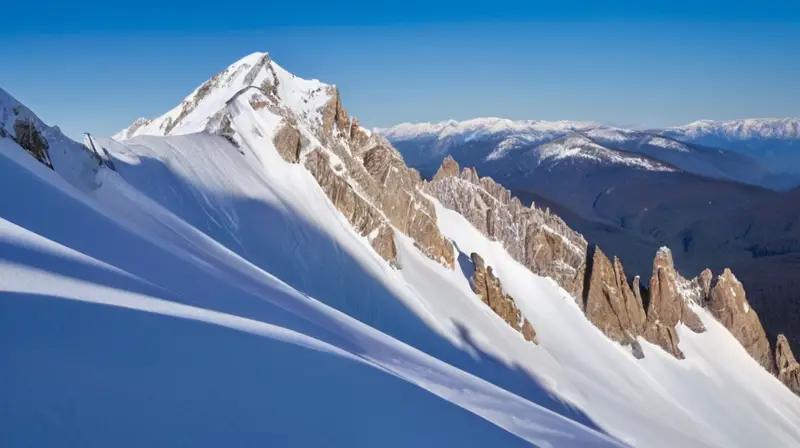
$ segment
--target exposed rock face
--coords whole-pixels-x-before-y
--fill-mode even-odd
[[[645,315],[642,304],[628,284],[621,262],[615,257],[613,264],[599,248],[592,247],[592,256],[587,264],[588,287],[584,290],[585,312],[588,319],[593,323],[611,339],[622,344],[634,344],[637,336],[642,333],[645,320]]]
[[[525,207],[504,188],[489,178],[480,178],[473,167],[460,171],[457,162],[448,155],[430,183],[424,183],[424,191],[435,197],[445,206],[458,212],[487,237],[502,242],[509,254],[536,274],[552,278],[577,299],[588,319],[611,339],[622,344],[630,344],[635,357],[644,356],[636,338],[641,336],[679,359],[683,359],[676,327],[681,322],[697,334],[706,331],[702,321],[692,309],[691,304],[707,307],[758,362],[770,371],[778,373],[780,379],[794,391],[800,390],[800,365],[796,362],[785,338],[779,338],[774,357],[758,317],[748,304],[741,284],[728,269],[715,282],[711,271],[707,269],[694,279],[686,280],[675,270],[671,252],[663,247],[656,255],[648,291],[649,297],[646,314],[638,275],[629,287],[623,265],[619,259],[609,260],[601,250],[589,247],[581,235],[573,231],[547,210]],[[495,284],[490,270],[481,271],[482,261],[473,259],[477,267],[473,287],[493,309],[515,328],[525,333],[525,324],[514,324],[517,314],[504,306],[502,290]]]
[[[458,177],[460,172],[460,168],[458,164],[452,157],[448,155],[443,161],[442,164],[437,172],[434,176],[432,180],[434,182],[438,180],[450,177]]]
[[[385,142],[376,140],[373,146],[365,151],[363,156],[364,166],[370,174],[379,184],[377,199],[379,206],[391,223],[401,231],[409,236],[433,259],[441,262],[452,269],[454,265],[454,251],[449,242],[441,236],[436,221],[435,209],[432,203],[419,192],[422,182],[418,172],[407,167],[397,151]]]
[[[527,341],[532,342],[538,344],[538,339],[537,334],[534,327],[530,323],[527,319],[524,319],[521,332],[522,332],[523,336]]]
[[[299,160],[301,149],[306,142],[297,128],[286,122],[275,135],[273,139],[273,142],[279,154],[281,155],[283,159],[291,163],[297,163]]]
[[[374,230],[369,236],[371,239],[371,245],[377,253],[394,267],[398,267],[397,258],[397,249],[395,243],[394,232],[390,225],[382,224],[377,230],[376,234]]]
[[[647,311],[647,321],[644,335],[647,340],[662,347],[666,351],[681,359],[684,357],[678,346],[679,341],[675,328],[678,323],[682,322],[695,332],[700,333],[704,332],[705,328],[697,314],[692,311],[687,304],[686,291],[691,291],[690,282],[686,280],[677,273],[674,267],[671,251],[663,247],[655,256],[653,268],[653,275],[650,282],[650,300]]]
[[[393,266],[397,266],[396,247],[392,231],[384,221],[379,211],[355,192],[351,186],[340,176],[336,174],[331,166],[329,156],[322,150],[318,148],[310,153],[306,159],[305,165],[331,200],[336,208],[344,215],[357,232],[364,236],[369,236],[373,247],[378,253]]]
[[[708,296],[708,308],[715,318],[722,323],[743,346],[751,356],[769,371],[774,372],[775,365],[769,342],[756,312],[752,310],[746,298],[744,288],[729,269],[725,269],[722,275],[718,277]]]
[[[349,138],[353,146],[358,147],[364,146],[369,138],[369,136],[365,130],[360,127],[359,121],[357,117],[353,117],[351,124],[350,134]]]
[[[647,323],[645,331],[643,335],[645,339],[652,343],[657,345],[678,359],[684,359],[685,356],[678,346],[679,339],[675,327],[671,327],[657,321]]]
[[[477,229],[489,238],[501,242],[511,256],[537,274],[550,277],[578,298],[582,296],[583,278],[581,271],[585,258],[587,243],[579,234],[571,229],[559,218],[533,206],[529,208],[524,206],[501,185],[488,177],[480,178],[474,169],[466,168],[460,172],[458,165],[452,158],[446,158],[431,182],[425,184],[423,188],[425,192],[438,199],[443,205],[460,213]]]
[[[675,271],[671,250],[663,247],[655,256],[653,268],[653,275],[650,282],[650,301],[647,312],[648,323],[658,321],[669,327],[674,327],[681,321],[695,332],[700,333],[704,332],[705,328],[699,318],[688,306],[685,299],[686,291],[690,290],[689,283]]]
[[[349,117],[342,105],[339,92],[336,87],[329,86],[328,88],[332,98],[322,109],[322,132],[326,135],[333,135],[336,128],[340,133],[350,132],[350,122]]]
[[[53,167],[48,151],[49,147],[48,143],[38,130],[33,122],[26,120],[17,119],[13,125],[15,136],[14,140],[30,154],[40,162],[52,169]]]
[[[476,253],[472,253],[470,257],[474,266],[475,270],[471,279],[471,285],[475,293],[480,296],[482,301],[485,303],[510,326],[522,334],[526,340],[538,343],[535,330],[531,324],[523,318],[512,297],[506,295],[502,287],[500,280],[495,276],[491,267],[487,267],[482,257]]]
[[[434,205],[420,191],[422,181],[417,171],[407,167],[399,153],[383,138],[376,135],[370,136],[354,119],[352,123],[342,106],[337,89],[330,87],[331,100],[319,109],[322,121],[309,127],[324,148],[317,148],[306,156],[305,164],[334,204],[362,235],[369,235],[372,244],[381,256],[396,265],[397,250],[391,226],[410,237],[423,253],[450,269],[454,268],[455,259],[452,244],[439,232]],[[271,112],[283,116],[285,123],[272,140],[281,156],[291,163],[299,161],[301,149],[309,143],[294,125],[297,121],[289,112],[276,106],[273,96],[259,92],[253,98],[266,103]],[[331,167],[331,158],[338,159],[335,167]]]
[[[777,368],[777,377],[782,382],[791,390],[796,394],[800,394],[800,364],[798,364],[786,338],[783,334],[779,334],[776,342],[775,357]]]

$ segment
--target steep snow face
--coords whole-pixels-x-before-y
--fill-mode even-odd
[[[754,118],[726,121],[702,120],[684,125],[665,129],[665,132],[674,133],[692,139],[696,139],[708,136],[722,137],[733,140],[756,139],[771,139],[794,140],[800,139],[800,118]]]
[[[144,119],[137,120],[129,127],[113,136],[119,141],[142,135],[151,135],[160,136],[185,134],[210,130],[209,126],[218,126],[218,113],[223,110],[227,102],[252,87],[260,88],[264,93],[274,96],[282,106],[303,119],[310,125],[319,126],[323,123],[318,110],[330,101],[335,93],[333,87],[316,80],[305,80],[288,72],[271,60],[267,53],[253,53],[238,61],[213,77],[196,89],[177,106],[165,114],[152,120]]]

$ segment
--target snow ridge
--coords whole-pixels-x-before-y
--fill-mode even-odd
[[[290,73],[271,60],[268,53],[256,52],[245,57],[220,72],[190,93],[180,104],[165,114],[152,120],[138,119],[132,125],[116,134],[112,137],[120,141],[143,135],[161,136],[187,134],[209,130],[213,119],[225,107],[227,102],[249,87],[257,87],[274,96],[283,106],[308,122],[320,125],[321,119],[316,111],[331,100],[334,88],[317,80],[305,80]]]
[[[731,140],[764,139],[795,140],[800,138],[800,118],[749,118],[726,121],[700,120],[681,126],[666,128],[663,132],[675,133],[686,138],[696,139],[708,136],[722,137]]]
[[[400,140],[422,138],[434,138],[442,140],[447,138],[460,137],[466,140],[470,140],[510,135],[514,135],[529,141],[539,141],[553,135],[559,135],[565,132],[579,130],[593,127],[598,125],[592,122],[570,121],[512,120],[494,117],[489,117],[461,121],[449,120],[436,123],[403,123],[390,128],[376,129],[377,132],[381,133],[391,140]]]

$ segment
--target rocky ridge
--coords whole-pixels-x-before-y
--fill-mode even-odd
[[[301,152],[310,146],[314,146],[305,153],[303,164],[308,169],[337,208],[363,236],[367,236],[377,252],[394,266],[398,266],[396,247],[392,227],[409,236],[420,250],[434,260],[451,269],[455,265],[452,245],[441,235],[436,224],[435,206],[418,191],[423,181],[418,172],[406,166],[401,157],[387,141],[378,135],[370,135],[358,125],[356,118],[351,119],[342,105],[336,87],[330,87],[331,100],[321,108],[322,125],[314,130],[314,145],[297,130],[297,120],[288,119],[272,141],[280,155],[287,161],[293,163],[301,162]],[[275,97],[258,90],[250,100],[275,102]],[[282,116],[290,115],[289,111],[283,110]]]
[[[49,143],[43,134],[46,127],[32,112],[14,100],[11,96],[0,90],[0,138],[10,138],[33,157],[46,166],[53,169],[53,165],[49,153]]]
[[[706,305],[756,359],[770,371],[778,371],[758,317],[746,304],[745,292],[736,290],[732,274],[723,273],[715,282],[709,273],[691,281],[683,278],[675,270],[669,250],[658,251],[648,289],[641,288],[638,276],[629,284],[621,260],[609,258],[547,209],[526,207],[505,188],[488,177],[481,178],[473,167],[460,170],[454,159],[446,159],[431,182],[424,182],[385,138],[365,130],[345,111],[337,87],[298,79],[272,62],[267,54],[253,54],[220,73],[199,88],[179,106],[159,119],[138,123],[132,133],[166,134],[205,131],[221,134],[239,146],[249,129],[238,129],[235,118],[247,104],[235,100],[243,95],[253,111],[280,118],[270,134],[277,152],[289,163],[299,163],[306,167],[335,206],[361,235],[366,236],[378,254],[399,269],[394,231],[408,235],[422,252],[446,267],[454,269],[454,249],[438,230],[435,207],[425,194],[435,197],[444,205],[462,214],[483,234],[503,244],[511,256],[537,274],[552,278],[572,295],[589,320],[614,341],[631,346],[635,356],[644,356],[638,341],[640,336],[679,358],[683,357],[675,328],[680,322],[698,333],[706,330],[693,308]],[[499,281],[477,254],[473,254],[473,289],[493,311],[528,339],[535,340],[535,330],[522,317],[512,298],[505,294]],[[783,349],[780,359],[786,363],[789,357]],[[225,106],[210,108],[221,98]]]
[[[661,248],[654,258],[652,274],[647,289],[641,288],[639,276],[635,276],[630,284],[621,260],[615,257],[612,262],[598,247],[588,244],[580,234],[572,230],[559,218],[535,206],[525,207],[504,188],[488,177],[480,178],[474,168],[460,168],[453,158],[447,156],[430,182],[424,183],[423,190],[446,206],[462,214],[484,235],[501,243],[514,258],[535,273],[550,277],[571,294],[589,319],[610,339],[631,347],[634,357],[644,357],[638,337],[655,344],[679,359],[683,358],[676,326],[682,324],[698,334],[707,330],[694,308],[703,306],[720,322],[765,369],[779,375],[779,379],[796,392],[800,386],[800,372],[787,341],[779,339],[774,356],[757,314],[748,304],[743,286],[728,269],[715,279],[709,269],[693,279],[685,279],[675,269],[671,252],[668,248]],[[485,288],[476,288],[476,292],[483,296]]]
[[[558,217],[533,205],[526,207],[504,187],[488,177],[479,177],[475,168],[465,168],[460,171],[457,162],[448,156],[430,183],[426,182],[423,186],[424,191],[441,202],[443,206],[454,210],[461,214],[486,236],[502,243],[510,255],[538,275],[550,277],[576,296],[582,295],[582,276],[578,273],[584,263],[587,243],[581,235],[571,229]]]
[[[501,282],[494,274],[491,266],[486,266],[482,257],[476,253],[472,253],[470,257],[475,271],[469,280],[473,290],[481,299],[489,307],[511,327],[522,334],[525,339],[538,344],[535,329],[529,321],[522,316],[513,298],[504,292]]]

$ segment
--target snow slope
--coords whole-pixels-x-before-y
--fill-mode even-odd
[[[186,111],[148,122],[123,140],[95,138],[96,147],[113,162],[115,172],[104,166],[76,187],[26,154],[9,139],[0,139],[0,181],[8,192],[0,200],[0,354],[10,368],[0,370],[0,440],[9,444],[104,446],[178,445],[375,446],[616,446],[792,446],[800,443],[800,400],[755,363],[727,331],[698,309],[709,331],[699,336],[679,328],[685,360],[680,361],[641,340],[646,357],[638,362],[627,349],[605,338],[552,280],[536,276],[514,261],[497,242],[488,241],[461,216],[436,204],[440,230],[457,245],[459,262],[453,272],[428,258],[397,231],[399,270],[389,266],[339,213],[304,166],[283,161],[271,139],[282,124],[294,117],[310,146],[317,145],[318,113],[279,95],[281,109],[256,107],[266,96],[220,80],[224,95],[213,89]],[[480,301],[469,286],[466,256],[479,251],[538,331],[540,346],[530,344]],[[222,115],[229,117],[232,139],[206,133]],[[250,83],[251,57],[233,66],[237,82]],[[305,83],[289,76],[280,84],[287,88]]]
[[[45,446],[246,445],[266,443],[287,446],[331,444],[342,446],[440,446],[448,443],[525,445],[524,440],[542,446],[614,445],[612,439],[423,353],[305,295],[232,252],[135,189],[117,174],[105,168],[98,173],[102,185],[90,194],[75,189],[6,140],[0,140],[0,170],[5,187],[15,186],[26,195],[4,195],[0,204],[0,244],[4,245],[0,264],[1,352],[7,363],[0,373],[0,436],[5,444]],[[333,224],[347,249],[361,252],[361,261],[392,274],[342,223]],[[274,257],[301,255],[282,229],[272,227],[272,247]],[[306,183],[306,194],[317,199],[309,205],[334,222],[338,221],[319,190]],[[236,152],[225,140],[206,135],[208,151]],[[283,221],[297,232],[312,232],[303,221]],[[304,258],[313,265],[315,247],[303,246]],[[161,185],[177,185],[167,175]],[[33,197],[38,207],[28,206]]]

